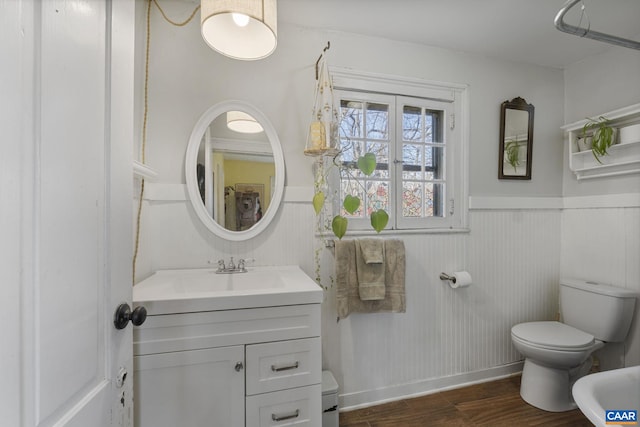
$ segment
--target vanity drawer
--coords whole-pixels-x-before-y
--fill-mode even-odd
[[[321,383],[321,340],[318,336],[313,338],[283,341],[250,345],[246,345],[246,395],[251,395]]]
[[[184,313],[165,315],[149,315],[144,324],[133,329],[134,355],[140,355],[209,348],[312,337],[320,337],[320,304],[303,305],[207,312]]]
[[[301,425],[299,426],[321,427],[321,384],[315,385],[246,397],[246,426],[268,426]]]

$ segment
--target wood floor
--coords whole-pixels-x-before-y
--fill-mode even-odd
[[[340,427],[386,427],[390,426],[405,427],[444,426],[450,427],[477,426],[536,426],[549,427],[554,426],[587,427],[592,425],[584,415],[578,410],[560,413],[545,412],[525,403],[519,395],[520,375],[509,378],[415,398],[403,400],[352,411],[340,413]]]

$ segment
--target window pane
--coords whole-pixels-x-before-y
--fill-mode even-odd
[[[345,180],[341,181],[340,214],[346,217],[351,218],[364,218],[364,208],[363,210],[364,202],[364,193],[363,188],[356,180],[350,179],[352,180]],[[349,214],[344,208],[342,204],[344,200],[344,197],[348,194],[360,198],[361,203],[359,209],[355,212],[353,214]]]
[[[340,213],[350,218],[367,218],[373,210],[382,209],[388,210],[389,203],[390,175],[389,165],[390,159],[389,118],[390,105],[385,103],[354,101],[348,99],[341,100],[342,120],[340,126],[342,157],[342,162],[349,170],[341,170],[341,188],[340,201],[348,194],[359,197],[361,201],[361,207],[353,215],[349,214],[341,206]],[[376,157],[376,168],[370,176],[365,176],[357,167],[358,158],[368,152],[373,153]]]
[[[426,146],[425,149],[425,179],[429,180],[442,179],[444,178],[444,171],[445,167],[444,156],[445,151],[444,147]]]
[[[403,144],[403,161],[402,166],[403,168],[402,179],[420,180],[424,179],[423,172],[423,150],[424,146],[421,144]]]
[[[341,149],[342,153],[341,157],[342,161],[346,163],[351,162],[355,162],[364,152],[364,143],[359,141],[350,140],[342,137],[341,142]]]
[[[423,118],[422,113],[422,109],[418,107],[404,106],[403,109],[402,123],[403,127],[403,141],[423,141],[422,134],[422,128],[423,130],[422,121]]]
[[[369,143],[366,145],[367,151],[373,153],[376,157],[376,170],[369,176],[374,178],[389,179],[389,144],[386,142],[379,142],[375,143]]]
[[[445,179],[445,148],[442,143],[444,111],[428,109],[409,105],[404,105],[402,115],[403,136],[402,155],[402,189],[401,212],[403,218],[420,218],[442,216],[444,211],[444,185],[433,181]]]
[[[388,140],[388,116],[389,106],[385,104],[381,104],[367,103],[366,122],[366,137],[369,139],[381,139]]]
[[[424,192],[423,187],[423,183],[417,182],[403,182],[402,217],[422,217],[423,207],[423,196]]]
[[[427,183],[425,186],[425,211],[427,217],[444,217],[444,202],[445,198],[444,191],[444,184],[436,183]]]
[[[366,203],[367,209],[367,217],[373,212],[380,209],[385,209],[389,214],[389,183],[386,181],[366,181],[367,197]]]
[[[340,136],[343,138],[362,138],[363,120],[363,110],[364,106],[362,102],[346,100],[341,100],[341,109],[342,119],[340,125]]]
[[[434,143],[445,143],[442,136],[443,132],[442,126],[443,122],[443,116],[444,112],[436,110],[425,110],[425,137],[424,141]]]

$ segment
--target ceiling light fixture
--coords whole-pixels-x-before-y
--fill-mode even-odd
[[[206,43],[214,50],[233,59],[252,60],[261,59],[268,56],[275,50],[277,42],[277,0],[201,0],[201,32]]]
[[[241,111],[227,111],[227,127],[232,130],[236,132],[245,133],[258,133],[263,131],[262,126],[250,115]]]

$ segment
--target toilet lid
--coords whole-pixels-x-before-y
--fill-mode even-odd
[[[515,325],[512,329],[512,334],[522,340],[537,346],[552,349],[568,349],[577,350],[591,346],[594,342],[594,336],[562,323],[553,321],[542,321],[540,322],[531,322]]]

